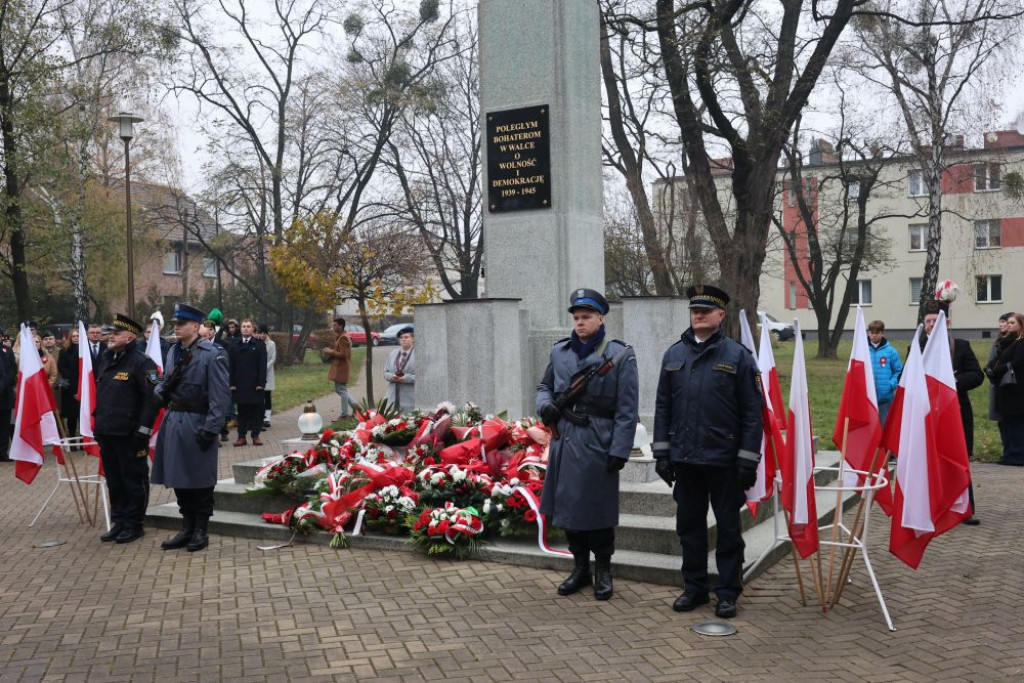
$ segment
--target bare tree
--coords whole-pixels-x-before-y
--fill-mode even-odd
[[[859,49],[850,52],[863,77],[887,91],[896,102],[911,142],[912,158],[918,168],[910,170],[925,187],[928,220],[927,253],[919,303],[918,320],[923,319],[926,302],[933,298],[937,281],[942,239],[942,177],[949,165],[947,151],[956,144],[956,128],[984,109],[977,95],[996,56],[1010,56],[1007,49],[1016,43],[1021,28],[1019,3],[1002,0],[980,0],[968,3],[949,3],[939,0],[890,0],[880,6],[881,13],[862,17],[856,22]],[[914,18],[911,26],[898,16]]]

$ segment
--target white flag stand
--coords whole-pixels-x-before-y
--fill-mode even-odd
[[[845,534],[846,540],[829,541],[821,540],[819,545],[848,549],[849,557],[845,571],[839,571],[835,586],[828,586],[829,608],[834,607],[849,573],[849,568],[859,549],[876,595],[887,626],[890,631],[896,631],[868,554],[868,541],[871,515],[875,492],[880,489],[889,485],[887,477],[880,472],[872,473],[847,467],[816,467],[815,471],[828,471],[837,473],[836,483],[832,485],[817,487],[817,491],[833,491],[840,495],[847,492],[861,493],[862,499],[861,504],[862,508],[852,529],[844,526],[841,506],[834,511],[834,523],[819,527],[819,536],[823,531],[831,530],[838,525],[840,538]],[[843,474],[856,475],[858,479],[865,478],[862,484],[848,485],[843,482]]]
[[[81,490],[81,486],[86,485],[99,486],[96,495],[102,499],[104,512],[104,518],[107,530],[111,529],[111,524],[107,490],[104,477],[98,473],[78,475],[77,470],[69,472],[66,466],[56,465],[57,479],[55,485],[35,516],[28,526],[33,526],[38,520],[59,489],[62,484],[70,484]],[[73,447],[79,448],[85,445],[82,437],[62,438],[60,446],[66,463],[71,456],[69,450]],[[92,522],[88,512],[88,495],[84,501],[86,517]],[[77,495],[73,489],[73,495]]]
[[[847,486],[839,478],[834,485],[815,487],[815,493],[828,492],[842,493],[857,492],[863,496],[864,511],[852,530],[843,524],[841,508],[834,511],[834,518],[838,523],[841,534],[845,535],[846,540],[833,541],[821,540],[820,546],[847,548],[851,552],[844,571],[840,572],[834,589],[829,587],[829,594],[837,598],[841,593],[841,583],[845,581],[858,549],[863,559],[887,626],[890,631],[896,631],[868,554],[868,543],[871,510],[875,492],[889,485],[888,479],[880,472],[873,474],[849,468],[831,467],[815,467],[814,472],[831,471],[840,476],[844,472],[866,477],[864,484]],[[777,472],[772,496],[774,541],[754,562],[749,565],[742,576],[745,583],[756,569],[773,550],[783,543],[792,542],[787,529],[779,524],[782,515],[779,502],[781,487],[781,474]],[[819,527],[819,533],[833,528],[834,524]],[[831,601],[830,606],[834,606],[835,601]]]

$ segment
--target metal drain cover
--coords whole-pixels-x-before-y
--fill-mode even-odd
[[[738,632],[737,628],[731,624],[719,621],[704,621],[695,623],[692,627],[692,630],[699,635],[710,636],[729,636]]]

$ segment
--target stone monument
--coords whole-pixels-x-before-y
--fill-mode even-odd
[[[481,109],[484,135],[483,227],[486,299],[416,306],[417,358],[416,406],[429,411],[441,400],[474,401],[486,412],[508,411],[512,417],[534,413],[535,388],[546,364],[551,344],[569,333],[571,318],[566,309],[570,291],[583,286],[604,291],[604,249],[602,208],[601,109],[598,6],[594,0],[479,0]],[[614,308],[608,318],[608,334],[632,343],[641,336],[648,341],[637,348],[641,371],[641,418],[650,426],[661,352],[680,331],[677,312],[686,306],[676,298],[629,300]]]

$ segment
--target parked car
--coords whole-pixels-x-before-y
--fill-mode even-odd
[[[345,330],[354,346],[365,345],[367,341],[367,334],[365,329],[361,325],[351,324],[346,324]],[[370,333],[373,346],[378,346],[381,342],[382,336],[380,332],[373,331]]]
[[[380,345],[398,345],[398,332],[407,327],[413,327],[413,323],[397,323],[386,328],[380,335]]]
[[[781,321],[769,314],[762,311],[758,311],[758,316],[763,316],[767,323],[770,335],[777,341],[786,341],[793,340],[795,336],[793,325]]]

